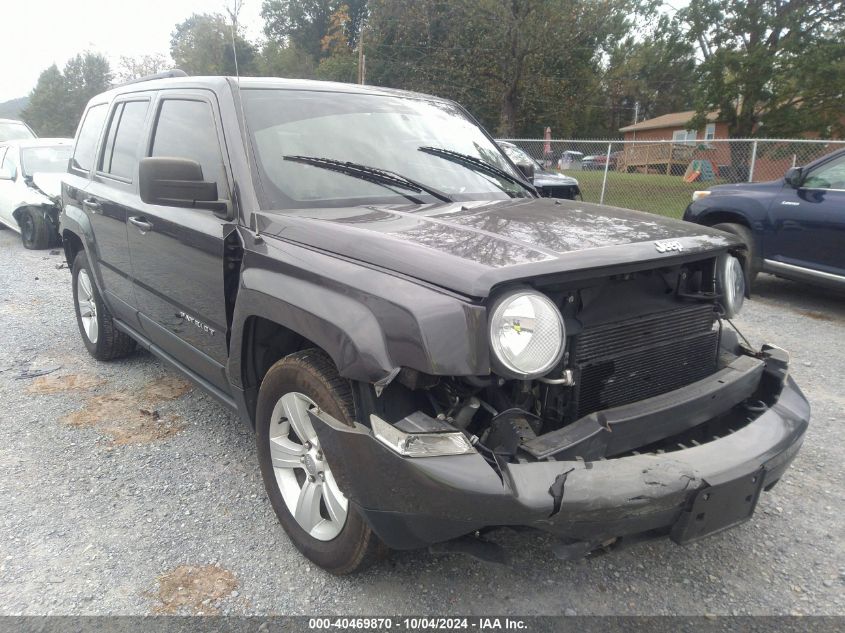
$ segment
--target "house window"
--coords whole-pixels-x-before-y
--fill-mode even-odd
[[[704,139],[707,141],[714,140],[716,132],[716,123],[708,123],[705,128],[705,132]]]
[[[673,143],[679,143],[694,144],[696,140],[697,136],[696,131],[692,130],[675,130],[673,133]]]

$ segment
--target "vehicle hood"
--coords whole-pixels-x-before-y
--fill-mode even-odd
[[[574,201],[534,198],[494,202],[481,202],[428,205],[381,206],[258,212],[255,217],[256,229],[261,233],[382,268],[474,297],[486,297],[497,284],[540,277],[583,277],[644,268],[685,259],[697,259],[738,244],[729,234],[698,225],[641,212]],[[681,250],[658,249],[654,241],[676,241]]]
[[[539,170],[535,172],[533,183],[536,187],[572,186],[578,186],[578,181],[574,178],[570,177],[563,174],[551,172],[543,170]]]
[[[732,183],[712,186],[708,189],[715,194],[720,195],[759,192],[772,193],[782,190],[785,181],[781,178],[776,180],[771,181],[748,183]]]
[[[32,177],[33,182],[38,189],[52,199],[60,198],[61,194],[62,173],[57,173],[35,172]]]

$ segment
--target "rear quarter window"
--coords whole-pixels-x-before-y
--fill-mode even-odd
[[[71,163],[71,168],[86,172],[90,171],[93,164],[97,144],[107,113],[107,104],[99,104],[89,108],[84,117],[78,133]]]

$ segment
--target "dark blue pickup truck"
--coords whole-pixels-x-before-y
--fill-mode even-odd
[[[750,282],[761,271],[792,279],[845,289],[845,148],[802,167],[790,169],[782,179],[769,182],[720,185],[703,192],[695,192],[693,201],[685,211],[684,220],[724,230],[737,236],[747,245],[748,276]]]

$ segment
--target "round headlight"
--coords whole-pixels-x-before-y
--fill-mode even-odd
[[[728,254],[723,254],[717,262],[717,280],[718,290],[722,297],[721,301],[727,318],[732,318],[739,313],[743,305],[745,294],[745,274],[740,262],[737,258]]]
[[[490,321],[490,337],[496,368],[500,373],[523,379],[544,375],[558,363],[564,350],[565,332],[562,317],[558,309],[552,301],[540,293],[524,290],[505,295],[494,304]]]

